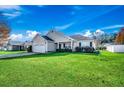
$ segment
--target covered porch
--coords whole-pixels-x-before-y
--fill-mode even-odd
[[[73,49],[74,42],[72,41],[70,42],[61,42],[55,43],[56,47],[56,49]]]

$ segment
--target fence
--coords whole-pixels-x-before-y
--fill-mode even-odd
[[[124,52],[124,45],[109,45],[108,47],[107,45],[107,50],[111,52]]]

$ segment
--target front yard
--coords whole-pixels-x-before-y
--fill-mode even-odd
[[[91,54],[73,53],[54,53],[44,54],[34,55],[26,57],[15,58],[11,59],[1,59],[0,62],[0,86],[65,86],[63,87],[70,86],[76,86],[74,87],[81,86],[99,86],[124,86],[124,54],[112,53],[104,51],[102,51],[100,55]]]

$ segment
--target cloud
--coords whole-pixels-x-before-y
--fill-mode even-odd
[[[55,29],[60,30],[64,30],[72,26],[74,23],[70,23],[65,25],[59,26],[55,26]]]
[[[82,35],[84,33],[82,32],[76,32],[75,35]]]
[[[0,7],[0,11],[1,11],[3,16],[5,16],[9,18],[14,18],[21,15],[22,13],[22,8],[20,6],[14,5],[3,5],[1,6]]]
[[[29,30],[27,30],[26,33],[26,38],[32,39],[35,35],[39,33],[40,32]]]
[[[118,28],[124,27],[123,23],[122,25],[117,25],[109,26],[101,28],[103,30],[113,29]]]
[[[10,13],[3,13],[1,14],[10,18],[13,18],[18,16],[21,15],[21,12],[14,12]]]
[[[21,10],[21,7],[17,5],[1,5],[0,8],[0,10]]]
[[[83,36],[91,37],[92,35],[91,31],[89,30],[87,30]]]
[[[95,33],[94,31],[94,35],[96,36],[100,36],[106,33],[100,29],[97,29]]]
[[[21,34],[14,34],[10,35],[9,39],[16,41],[22,39],[23,37],[23,35]]]
[[[23,34],[11,34],[9,38],[10,39],[16,41],[21,41],[32,40],[34,36],[38,33],[40,32],[29,30],[27,30],[25,34],[24,32],[24,36]]]

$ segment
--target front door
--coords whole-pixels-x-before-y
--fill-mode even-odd
[[[59,44],[59,49],[61,49],[61,44]]]
[[[92,42],[90,42],[90,47],[92,47]]]

